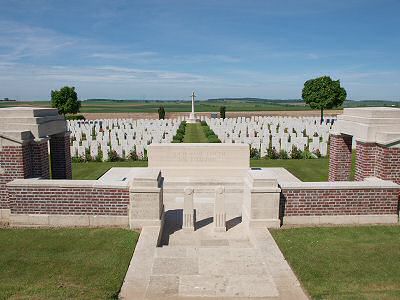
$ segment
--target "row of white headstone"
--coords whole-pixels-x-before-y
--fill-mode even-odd
[[[88,151],[92,159],[96,159],[100,150],[102,153],[102,161],[108,161],[110,151],[115,151],[120,158],[127,158],[134,149],[139,159],[143,158],[148,145],[152,143],[170,143],[184,118],[178,118],[176,119],[163,120],[149,119],[140,120],[126,119],[103,119],[87,121],[68,121],[68,129],[71,133],[71,157],[84,157]]]
[[[290,155],[294,146],[299,150],[303,151],[307,149],[311,152],[318,152],[323,156],[327,156],[329,133],[336,119],[335,117],[327,117],[323,123],[316,117],[270,117],[254,116],[250,118],[243,117],[220,119],[201,116],[200,120],[205,121],[215,133],[223,143],[246,143],[259,151],[262,157],[266,155],[269,148],[274,148],[278,152],[283,149]],[[71,156],[76,157],[84,157],[88,151],[92,159],[96,159],[101,150],[103,162],[108,160],[110,151],[115,151],[120,158],[127,158],[134,149],[139,159],[143,158],[148,146],[152,143],[171,143],[182,121],[186,120],[185,116],[174,119],[161,120],[151,119],[134,120],[130,119],[103,119],[87,121],[68,121],[68,129],[71,133]]]
[[[269,148],[274,148],[278,153],[282,150],[286,151],[290,156],[294,146],[301,151],[308,150],[313,153],[319,152],[323,156],[327,156],[329,133],[335,121],[335,117],[327,117],[321,125],[320,119],[315,117],[272,117],[254,116],[250,118],[243,117],[220,119],[205,119],[209,126],[223,143],[245,143],[249,144],[251,148],[257,149],[262,157],[266,155]]]

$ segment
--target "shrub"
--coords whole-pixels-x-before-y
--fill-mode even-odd
[[[215,135],[215,133],[207,126],[208,127],[203,127],[203,129],[204,133],[207,137],[211,135]]]
[[[184,121],[182,121],[177,131],[177,132],[173,138],[172,143],[182,143],[184,138],[185,132],[186,122]]]
[[[82,115],[66,115],[65,118],[67,120],[86,120],[84,116]]]
[[[291,158],[294,159],[302,159],[303,157],[302,151],[300,150],[295,146],[293,146],[291,154]]]
[[[314,157],[312,153],[308,150],[304,150],[306,151],[303,151],[303,159],[313,159]]]
[[[255,159],[259,159],[260,157],[260,151],[258,149],[254,148],[250,148],[250,158]]]
[[[319,149],[315,150],[313,153],[317,158],[321,158],[322,156],[320,151],[319,150]]]
[[[100,149],[98,152],[98,154],[95,159],[96,162],[102,162],[103,160],[103,153]]]
[[[280,150],[279,154],[279,158],[282,159],[288,159],[289,157],[288,153],[284,150],[282,150],[284,149]]]
[[[112,150],[109,152],[109,156],[108,161],[113,162],[121,161],[122,159],[117,153],[115,150]]]
[[[136,147],[134,147],[129,153],[129,159],[135,161],[139,160],[138,159],[138,156],[136,152]]]
[[[85,152],[85,161],[88,161],[86,162],[92,161],[92,159],[91,154],[89,149],[86,149]]]
[[[221,142],[217,136],[215,135],[211,135],[207,137],[209,143],[221,143]]]
[[[179,140],[183,140],[184,136],[185,135],[180,132],[177,132],[177,133],[174,138],[174,139]]]
[[[201,120],[201,126],[207,126],[207,122],[203,120],[202,122]]]
[[[148,150],[144,149],[143,157],[142,160],[147,161],[148,161],[147,151]]]
[[[75,163],[81,163],[85,162],[85,157],[81,156],[74,156],[76,157],[72,157],[72,162]]]
[[[276,150],[275,147],[270,147],[267,151],[267,158],[271,159],[275,159],[279,158],[279,155]]]

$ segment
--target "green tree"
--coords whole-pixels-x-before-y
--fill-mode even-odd
[[[225,106],[221,106],[220,109],[220,118],[225,119],[226,115],[226,108]]]
[[[158,110],[159,119],[162,120],[160,119],[165,119],[165,110],[163,106],[160,106]]]
[[[79,112],[82,103],[78,99],[77,94],[74,87],[63,86],[59,91],[57,90],[51,91],[51,104],[53,108],[57,108],[60,114],[66,115],[67,114],[75,114]]]
[[[346,91],[340,84],[340,80],[333,80],[328,76],[324,76],[313,79],[311,79],[305,82],[302,92],[302,97],[305,102],[310,105],[311,109],[320,109],[321,113],[321,124],[323,121],[323,113],[324,109],[331,109],[336,107],[341,106],[346,99],[347,95]]]

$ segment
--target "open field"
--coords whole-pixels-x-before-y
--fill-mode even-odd
[[[317,110],[290,110],[286,111],[226,111],[226,118],[244,117],[259,116],[293,116],[291,117],[308,116],[319,117],[321,113]],[[87,120],[104,119],[116,119],[120,118],[139,119],[158,119],[158,115],[156,112],[152,113],[143,113],[127,112],[125,113],[83,113],[83,114]],[[170,112],[166,111],[166,118],[172,119],[185,116],[188,117],[188,112]],[[331,115],[335,116],[342,113],[342,110],[326,110],[326,116]],[[197,117],[201,116],[205,116],[210,117],[212,113],[208,112],[196,112]]]
[[[0,233],[0,299],[110,299],[117,299],[127,269],[139,235],[137,232],[121,229],[17,229],[1,228]]]
[[[366,227],[297,228],[272,230],[272,234],[285,257],[304,286],[313,299],[400,299],[400,226],[371,226]]]
[[[191,101],[146,101],[96,100],[82,101],[81,111],[88,119],[103,118],[158,118],[157,110],[160,106],[164,106],[167,113],[167,118],[172,118],[177,116],[191,111]],[[228,100],[216,99],[210,100],[196,101],[196,112],[207,112],[208,117],[210,112],[219,112],[220,106],[226,106],[227,110],[227,117],[231,117],[247,115],[319,115],[319,111],[312,110],[301,101],[293,100],[270,100],[232,99]],[[346,101],[344,107],[375,106],[390,106],[394,105],[400,107],[400,102],[378,101]],[[50,101],[18,101],[16,102],[0,102],[0,107],[21,106],[27,106],[50,107]],[[341,109],[336,110],[327,110],[326,115],[341,113]],[[135,113],[135,115],[130,114]]]
[[[164,106],[166,111],[175,112],[191,112],[191,101],[112,101],[114,100],[98,101],[92,100],[90,101],[82,101],[81,113],[113,113],[136,112],[142,113],[157,112],[157,110],[160,106]],[[258,102],[242,100],[212,100],[208,101],[196,101],[196,112],[218,112],[221,105],[222,106],[226,106],[231,111],[258,111],[271,110],[275,111],[286,110],[310,110],[309,106],[301,105],[293,105],[289,103],[283,103],[267,101],[260,101]],[[15,106],[19,105],[30,106],[50,107],[50,101],[31,101],[29,102],[0,102],[0,107]]]

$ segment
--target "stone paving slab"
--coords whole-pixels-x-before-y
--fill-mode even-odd
[[[174,228],[176,219],[173,217],[172,225],[167,219],[165,228],[169,228],[168,244],[157,248],[158,233],[156,228],[143,228],[140,238],[125,279],[120,295],[120,299],[149,300],[159,300],[163,299],[178,300],[201,300],[214,299],[228,300],[307,299],[307,297],[269,232],[267,229],[253,229],[249,231],[240,223],[226,232],[215,233],[211,223],[194,232],[184,232],[178,228]]]

